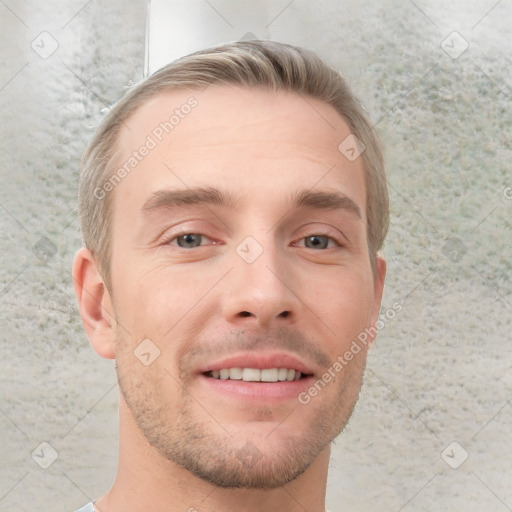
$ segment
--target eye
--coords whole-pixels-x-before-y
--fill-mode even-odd
[[[315,249],[327,249],[332,247],[328,247],[330,241],[333,242],[335,247],[340,247],[343,245],[338,241],[330,236],[319,234],[315,234],[303,238],[300,240],[305,240],[304,246],[308,248]]]
[[[204,239],[212,241],[204,235],[197,233],[180,233],[182,234],[175,235],[162,243],[165,245],[176,245],[181,248],[185,249],[189,249],[198,247],[202,245],[201,243]]]

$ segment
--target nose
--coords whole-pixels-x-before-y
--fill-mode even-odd
[[[234,255],[234,267],[228,276],[225,292],[223,296],[223,313],[225,320],[234,325],[267,329],[297,322],[301,313],[302,303],[293,288],[298,283],[293,278],[293,270],[285,255],[265,244],[260,255],[253,261],[244,259],[242,251]]]

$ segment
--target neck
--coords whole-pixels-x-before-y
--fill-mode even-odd
[[[96,512],[139,512],[147,510],[154,512],[230,512],[261,512],[271,510],[285,510],[289,512],[325,512],[325,493],[330,452],[330,447],[324,449],[310,467],[296,479],[281,487],[273,489],[229,489],[217,487],[195,476],[182,467],[162,457],[146,440],[138,428],[121,396],[120,403],[120,429],[118,470],[111,490],[104,496],[95,502]]]

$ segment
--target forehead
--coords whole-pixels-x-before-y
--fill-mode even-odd
[[[148,134],[152,134],[155,139],[163,138],[159,142],[165,144],[175,142],[185,144],[200,141],[204,143],[228,136],[234,141],[250,142],[250,138],[257,134],[262,125],[270,140],[277,131],[280,137],[288,136],[291,142],[308,146],[308,141],[319,143],[327,150],[337,149],[340,137],[348,135],[350,131],[344,119],[328,104],[320,100],[290,91],[280,90],[276,91],[260,88],[250,88],[222,85],[210,85],[204,90],[177,90],[160,93],[144,102],[126,122],[120,133],[119,142],[124,149],[131,150],[139,145]],[[239,130],[240,125],[244,125],[244,131]],[[208,140],[202,139],[207,132]],[[315,136],[320,131],[320,137]]]
[[[297,184],[302,189],[314,186],[319,183],[331,189],[340,187],[359,204],[363,213],[365,208],[364,175],[362,157],[350,162],[341,154],[338,147],[351,132],[345,120],[327,103],[289,91],[273,91],[257,88],[210,85],[204,90],[178,90],[162,93],[146,101],[127,121],[120,134],[117,167],[124,166],[128,172],[115,191],[115,208],[139,208],[152,193],[163,185],[173,188],[183,188],[196,185],[214,186],[220,182],[247,192],[255,189],[271,191]],[[261,196],[268,202],[271,198],[267,193]]]

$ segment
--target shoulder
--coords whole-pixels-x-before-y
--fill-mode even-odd
[[[94,507],[92,502],[89,503],[76,511],[74,512],[95,512]]]

